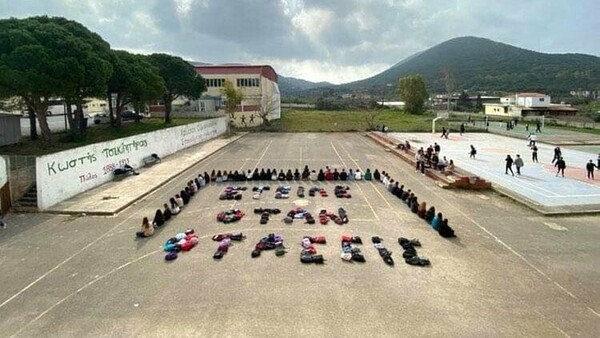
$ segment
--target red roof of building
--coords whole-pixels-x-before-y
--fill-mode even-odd
[[[194,67],[197,73],[201,75],[215,75],[246,74],[258,74],[267,78],[274,82],[278,83],[278,77],[275,71],[271,66],[267,65],[254,65],[232,64],[223,64],[221,65],[198,65]]]

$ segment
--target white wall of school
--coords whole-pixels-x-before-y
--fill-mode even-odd
[[[223,117],[186,125],[156,131],[101,143],[94,144],[48,155],[37,157],[36,162],[36,172],[38,205],[38,209],[46,209],[62,201],[109,181],[113,178],[112,171],[121,165],[128,164],[135,168],[143,166],[143,158],[155,152],[160,157],[164,157],[178,151],[223,134],[227,128],[227,118]]]

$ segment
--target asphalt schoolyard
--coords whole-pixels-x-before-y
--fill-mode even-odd
[[[42,214],[9,215],[9,228],[0,232],[0,330],[2,336],[263,336],[267,335],[318,336],[526,336],[531,337],[596,336],[600,329],[600,260],[598,216],[545,217],[493,192],[480,193],[444,190],[361,134],[258,134],[249,134],[200,163],[113,217],[83,217]],[[149,217],[189,179],[204,171],[260,168],[301,169],[305,164],[312,168],[324,167],[385,170],[448,218],[458,237],[450,240],[441,237],[376,182],[349,182],[352,199],[337,199],[331,193],[334,183],[301,182],[304,187],[320,185],[329,189],[329,197],[296,198],[295,189],[300,184],[292,181],[293,192],[289,200],[275,200],[273,188],[256,201],[247,190],[241,201],[220,201],[217,197],[225,185],[210,185],[199,192],[176,218],[148,239],[136,240],[134,235],[144,215]],[[259,206],[289,209],[300,205],[315,213],[322,209],[335,210],[342,205],[351,219],[347,225],[310,225],[296,221],[288,226],[275,217],[266,225],[260,225],[252,210]],[[163,242],[191,226],[200,236],[200,244],[171,263],[164,262]],[[323,234],[329,242],[316,248],[326,259],[325,265],[303,265],[299,259],[301,236]],[[340,235],[361,235],[366,263],[346,263],[340,260]],[[405,265],[397,237],[418,238],[423,246],[416,249],[433,263],[428,268]],[[258,240],[272,231],[283,236],[288,253],[281,258],[268,251],[253,259],[249,254]],[[234,245],[220,262],[211,257],[218,244],[210,239],[214,233],[242,231],[248,239]],[[214,219],[217,212],[233,207],[242,209],[247,215],[238,223],[220,224]],[[381,236],[397,263],[392,267],[385,265],[369,239],[375,235]]]

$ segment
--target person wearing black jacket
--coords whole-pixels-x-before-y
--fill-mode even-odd
[[[509,169],[512,175],[513,177],[514,175],[514,173],[512,169],[512,164],[513,166],[514,161],[510,155],[507,155],[506,159],[504,160],[506,161],[505,174],[508,174]]]
[[[564,177],[564,171],[566,167],[566,163],[563,158],[564,157],[560,157],[556,162],[554,166],[558,168],[556,175],[557,178],[560,172],[561,174],[562,172],[562,177]]]
[[[325,181],[325,175],[322,168],[321,170],[320,168],[317,178],[318,181]]]
[[[594,164],[592,159],[591,158],[587,164],[586,163],[587,177],[589,179],[594,179],[594,168],[598,167]]]
[[[342,170],[339,175],[339,179],[342,181],[346,181],[348,176],[345,170],[346,169],[342,169]]]

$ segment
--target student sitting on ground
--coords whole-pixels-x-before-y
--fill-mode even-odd
[[[443,221],[443,216],[441,212],[440,212],[432,219],[431,224],[432,228],[436,231],[439,231],[441,225],[442,219]]]
[[[278,180],[279,175],[278,174],[276,170],[277,169],[273,169],[271,172],[271,180],[274,181]]]
[[[381,180],[381,175],[379,171],[377,170],[379,169],[375,169],[375,171],[374,171],[372,176],[373,180],[377,181],[378,182],[382,181]]]
[[[301,175],[301,179],[304,180],[308,180],[310,179],[310,175],[311,173],[307,165],[306,164]]]
[[[424,218],[427,223],[431,224],[432,221],[435,216],[435,207],[433,206],[431,206],[427,211]]]
[[[174,200],[179,207],[182,208],[184,205],[184,201],[182,197],[181,198],[180,194],[176,194]]]
[[[355,179],[355,174],[352,169],[349,169],[347,177],[348,182],[349,181],[354,181]]]
[[[172,216],[172,214],[171,210],[168,205],[168,204],[165,203],[163,206],[163,217],[165,222],[170,220]]]
[[[393,179],[390,179],[387,184],[386,187],[387,190],[391,193],[393,193],[395,187],[396,188],[397,188],[397,184],[396,183],[395,184]]]
[[[246,181],[251,181],[253,177],[253,174],[251,169],[248,169],[245,176]]]
[[[223,178],[222,174],[220,170],[218,170],[216,174],[215,181],[217,183],[221,183],[223,182]]]
[[[184,200],[184,204],[187,204],[187,203],[185,203],[187,197],[187,199],[188,203],[191,199],[192,195],[191,190],[189,187],[185,187],[184,190],[181,191],[181,195]]]
[[[324,176],[325,180],[330,181],[333,179],[333,175],[330,169],[327,167],[326,171],[324,172]]]
[[[359,170],[361,169],[357,169],[355,173],[355,180],[358,181],[363,179],[364,178],[366,179],[363,175],[361,171]]]
[[[346,181],[348,177],[347,173],[346,173],[345,169],[342,169],[342,170],[339,175],[339,179],[342,181]]]
[[[373,176],[369,168],[367,168],[365,173],[364,174],[363,178],[365,179],[363,180],[371,181],[373,178]],[[357,176],[358,174],[358,169],[357,171]]]
[[[318,175],[315,170],[312,170],[309,176],[309,179],[312,181],[317,181],[318,179]]]
[[[280,169],[279,176],[278,174],[278,179],[279,181],[283,181],[287,179],[287,176],[283,169]],[[291,170],[290,173],[291,175]]]
[[[215,170],[213,169],[210,176],[210,182],[216,182],[217,175],[216,174]]]
[[[198,190],[198,186],[195,182],[190,180],[188,183],[188,186],[190,190],[190,195],[195,195],[195,194]]]
[[[296,168],[293,174],[293,180],[297,181],[301,179],[301,175],[298,169]]]
[[[400,199],[401,199],[404,193],[404,185],[401,185],[398,189],[394,194],[394,195]]]
[[[396,195],[398,190],[399,190],[399,184],[398,182],[394,182],[393,178],[390,182],[390,186],[391,188],[392,189],[388,188],[391,194]]]
[[[453,229],[448,225],[448,220],[446,217],[441,223],[438,231],[439,235],[445,238],[449,238],[456,237],[456,236]]]
[[[427,211],[427,209],[426,202],[424,201],[422,202],[421,202],[418,208],[417,214],[419,218],[425,219],[425,215]]]
[[[411,193],[411,189],[407,189],[409,190],[404,191],[401,197],[402,201],[405,202],[406,202],[409,197]]]
[[[227,182],[229,180],[229,176],[227,171],[225,169],[222,174],[222,181],[220,182]]]
[[[163,226],[165,222],[163,214],[161,210],[159,209],[157,209],[152,223],[154,227],[159,227]]]
[[[271,172],[269,168],[268,167],[266,171],[264,170],[266,169],[262,168],[260,174],[260,180],[270,180],[271,178]]]
[[[205,184],[210,184],[211,180],[210,175],[206,172],[204,172],[204,178]]]
[[[201,179],[203,179],[204,178],[200,175],[197,175],[199,176],[194,179],[194,183],[196,186],[196,192],[202,188]]]
[[[181,210],[181,208],[175,198],[170,198],[170,206],[171,213],[173,216],[179,214]],[[182,201],[181,201],[182,203],[184,202]]]
[[[136,232],[136,236],[141,238],[145,237],[149,237],[153,235],[154,233],[154,229],[152,225],[151,226],[147,217],[144,217],[142,222],[141,231]]]
[[[325,179],[325,173],[324,175],[323,169],[320,169],[318,174],[317,176],[317,180],[320,181],[324,181]]]
[[[190,196],[185,190],[181,190],[179,195],[183,201],[183,204],[186,205],[188,204],[190,200]]]
[[[419,206],[416,195],[414,198],[413,196],[413,201],[411,203],[411,207],[410,205],[411,211],[411,212],[417,214],[419,209]]]
[[[338,173],[337,168],[335,168],[332,174],[333,176],[333,180],[335,181],[339,180],[339,171]]]

